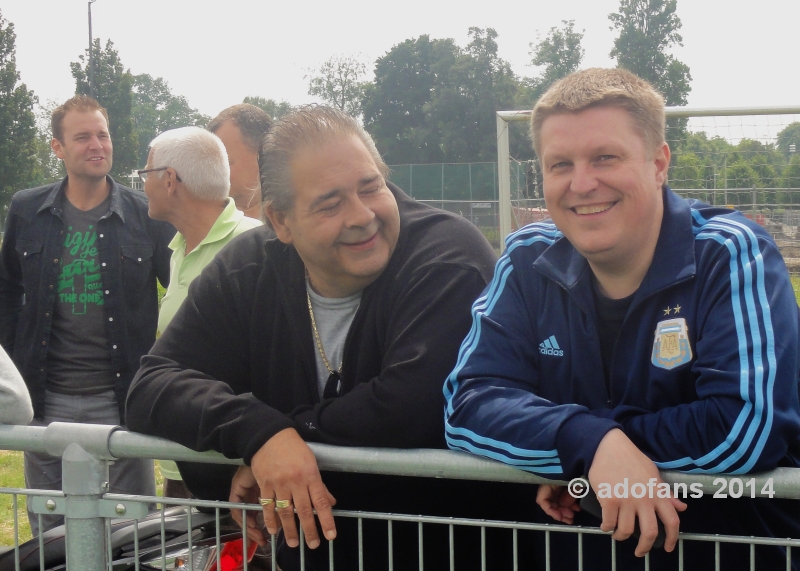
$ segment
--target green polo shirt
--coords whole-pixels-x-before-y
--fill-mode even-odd
[[[204,239],[189,254],[185,255],[186,241],[182,234],[177,233],[168,246],[173,250],[170,263],[170,282],[160,308],[158,322],[158,333],[163,332],[187,296],[189,286],[202,270],[231,239],[246,231],[260,226],[262,222],[244,216],[242,212],[236,209],[234,201],[229,198],[226,206]]]
[[[182,234],[177,233],[169,245],[173,252],[170,263],[170,282],[160,308],[158,320],[158,336],[165,329],[187,297],[189,285],[212,260],[217,253],[234,237],[248,230],[263,225],[260,221],[245,216],[237,209],[233,200],[229,198],[226,206],[206,236],[195,249],[185,256],[186,241]],[[175,463],[171,461],[160,461],[162,476],[174,480],[180,480],[181,476]]]

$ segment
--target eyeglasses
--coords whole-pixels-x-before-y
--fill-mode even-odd
[[[153,172],[163,171],[168,169],[172,167],[161,167],[159,168],[148,169],[142,170],[137,170],[137,175],[143,183],[147,180],[148,173]],[[178,182],[182,182],[182,180],[176,171],[176,179]]]

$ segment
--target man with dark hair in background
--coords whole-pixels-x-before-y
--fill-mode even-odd
[[[34,403],[34,424],[45,426],[54,421],[124,425],[124,398],[142,355],[149,350],[155,339],[158,308],[156,281],[169,285],[169,242],[176,231],[170,224],[149,219],[145,194],[117,184],[109,175],[113,152],[106,110],[89,96],[77,95],[54,110],[51,121],[53,151],[63,162],[68,176],[60,182],[15,193],[9,210],[0,255],[0,341],[22,373]],[[118,459],[110,467],[109,492],[154,496],[155,484],[152,460]],[[25,451],[25,476],[27,488],[61,490],[61,458]],[[29,518],[34,536],[63,522],[62,515],[42,515],[42,530],[38,525],[38,517],[29,510]]]
[[[262,219],[258,161],[258,151],[263,138],[272,126],[272,119],[261,109],[251,104],[243,103],[226,108],[208,123],[207,129],[219,137],[225,146],[228,155],[230,167],[230,196],[235,202],[238,209],[244,212],[247,217]]]

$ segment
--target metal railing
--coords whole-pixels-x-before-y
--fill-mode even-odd
[[[129,432],[113,426],[54,423],[46,427],[10,426],[0,425],[0,449],[39,452],[63,457],[63,492],[22,489],[0,488],[0,493],[13,494],[15,511],[18,495],[27,495],[34,514],[64,514],[66,523],[66,549],[68,570],[97,570],[111,569],[109,521],[122,517],[140,519],[146,515],[148,502],[161,502],[165,504],[213,507],[218,523],[221,510],[233,507],[261,511],[261,506],[202,501],[130,496],[108,493],[108,462],[124,457],[187,461],[238,465],[242,460],[232,460],[214,452],[196,452],[170,441]],[[456,451],[420,449],[413,450],[352,448],[309,443],[321,470],[341,472],[520,483],[567,483],[546,479],[491,460]],[[391,534],[391,522],[417,522],[421,533],[423,523],[450,526],[452,568],[452,525],[480,527],[483,542],[486,529],[500,527],[513,530],[515,547],[517,530],[534,530],[552,533],[603,534],[598,528],[481,520],[467,520],[439,517],[357,512],[334,510],[334,516],[349,518],[361,520],[387,520]],[[800,499],[800,469],[778,468],[768,473],[748,475],[747,479],[754,478],[754,489],[761,490],[769,481],[775,498]],[[681,533],[681,542],[686,541],[741,542],[756,545],[779,545],[787,547],[787,569],[790,568],[791,548],[800,549],[800,539],[743,538],[726,536]],[[683,473],[666,471],[661,473],[662,479],[672,487],[678,484],[698,486],[707,494],[720,489],[719,477],[730,483],[742,477]],[[44,570],[44,559],[40,550],[41,566]],[[485,560],[485,544],[481,551]],[[19,524],[15,516],[15,531]]]

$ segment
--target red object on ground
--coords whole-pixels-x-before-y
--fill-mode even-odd
[[[237,571],[242,570],[244,566],[243,551],[243,540],[240,539],[226,543],[222,548],[219,559],[220,565],[219,571]],[[258,546],[254,541],[248,541],[247,560],[250,563]],[[216,559],[209,568],[209,571],[217,571]]]

